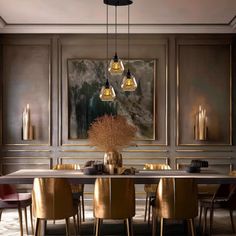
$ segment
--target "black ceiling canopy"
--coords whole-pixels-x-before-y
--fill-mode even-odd
[[[123,6],[130,5],[134,2],[133,1],[129,0],[104,0],[104,4],[115,6]]]

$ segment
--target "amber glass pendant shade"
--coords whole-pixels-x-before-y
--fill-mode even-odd
[[[124,66],[122,60],[121,61],[117,55],[117,53],[115,53],[115,55],[111,61],[109,65],[108,71],[109,71],[111,75],[122,75],[122,74],[124,71]]]
[[[114,100],[116,97],[116,95],[113,87],[109,84],[108,80],[107,79],[105,86],[103,86],[100,92],[99,98],[100,96],[101,101],[114,101]]]
[[[137,87],[137,83],[135,77],[131,74],[129,70],[128,70],[126,75],[124,77],[122,82],[121,87],[123,90],[124,91],[135,91]]]

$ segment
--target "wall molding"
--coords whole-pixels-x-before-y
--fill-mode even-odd
[[[0,16],[0,29],[5,27],[7,24],[5,20]]]
[[[78,34],[97,34],[106,33],[106,24],[43,24],[34,24],[16,23],[18,24],[9,23],[0,15],[0,34],[15,33],[17,34],[22,33],[60,33],[67,34],[65,33]],[[222,34],[231,33],[236,33],[236,15],[228,22],[224,23],[220,23],[190,24],[130,24],[130,33],[143,33],[147,34],[152,33],[205,33],[224,33]],[[118,33],[127,33],[127,24],[118,24]],[[110,23],[109,27],[109,31],[113,32],[114,25]]]
[[[231,25],[233,29],[236,29],[236,15],[232,20]]]

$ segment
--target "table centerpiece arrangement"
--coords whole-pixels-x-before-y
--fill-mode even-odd
[[[105,115],[98,118],[92,123],[88,132],[89,141],[90,145],[95,146],[97,149],[105,152],[104,157],[104,163],[105,171],[112,174],[117,171],[117,168],[122,167],[122,157],[121,152],[124,147],[129,146],[134,139],[136,134],[137,128],[129,123],[125,117],[119,115],[115,116],[109,115]]]

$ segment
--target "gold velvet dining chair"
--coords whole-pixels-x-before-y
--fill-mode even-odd
[[[73,216],[75,233],[77,236],[77,230],[75,216],[78,212],[78,205],[75,205],[73,202],[72,194],[70,185],[66,179],[60,178],[35,178],[34,180],[32,194],[32,202],[33,214],[36,219],[36,225],[35,236],[38,236],[40,221],[43,220],[47,223],[47,220],[56,220],[65,219],[66,223],[66,235],[68,236],[70,235],[69,218]]]
[[[144,190],[146,194],[145,207],[144,220],[145,222],[148,215],[148,224],[150,224],[150,220],[151,210],[152,205],[151,202],[155,199],[156,195],[156,192],[158,184],[145,184],[144,186]],[[171,169],[169,165],[168,164],[152,163],[146,163],[143,169],[146,170],[169,170]]]
[[[135,192],[134,181],[129,178],[97,178],[95,182],[94,193],[94,206],[93,210],[96,223],[95,228],[95,234],[96,236],[100,235],[101,226],[104,219],[110,219],[115,220],[122,219],[126,221],[127,231],[128,236],[133,236],[133,231],[132,218],[135,214]]]
[[[71,186],[73,197],[76,201],[76,199],[78,200],[79,212],[79,221],[81,224],[81,218],[84,222],[85,221],[85,217],[84,200],[84,184],[71,184]],[[80,165],[78,164],[56,164],[53,169],[56,170],[78,170],[80,169]]]
[[[156,230],[157,218],[161,219],[160,220],[160,235],[163,236],[164,219],[187,220],[190,226],[191,231],[191,235],[194,236],[195,234],[194,223],[194,219],[198,214],[197,186],[193,179],[175,178],[162,178],[159,183],[156,194],[156,202],[153,208],[153,223],[152,234],[153,236],[156,234]]]
[[[18,209],[19,220],[20,228],[20,235],[23,236],[23,226],[22,213],[22,209],[24,209],[26,230],[27,235],[29,234],[28,230],[27,211],[27,207],[30,207],[31,224],[32,232],[33,234],[34,232],[32,216],[32,203],[31,194],[29,193],[17,193],[17,192],[14,186],[6,184],[2,184],[1,186],[0,184],[0,213],[1,215],[3,211],[7,209]]]

